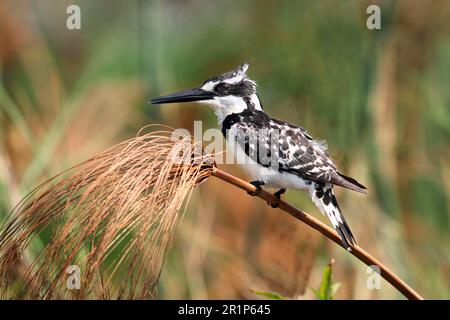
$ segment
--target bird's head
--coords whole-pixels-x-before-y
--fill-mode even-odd
[[[256,83],[248,78],[246,72],[248,68],[249,64],[242,64],[235,70],[207,79],[201,86],[194,88],[170,94],[152,99],[150,103],[157,104],[189,102],[197,102],[210,105],[215,111],[221,123],[226,116],[235,113],[239,113],[249,108],[253,108],[257,110],[262,110],[262,106],[256,92]]]

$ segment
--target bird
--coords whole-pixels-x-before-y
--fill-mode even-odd
[[[340,238],[344,247],[351,252],[351,246],[356,245],[356,241],[342,213],[333,190],[334,186],[343,187],[363,194],[367,193],[367,188],[356,180],[339,172],[337,166],[328,153],[326,142],[315,139],[303,128],[271,117],[266,113],[259,97],[256,82],[247,77],[248,63],[243,63],[234,70],[208,79],[200,86],[190,89],[158,97],[150,100],[151,104],[160,104],[190,102],[205,104],[212,108],[217,116],[222,133],[226,140],[228,149],[234,151],[237,163],[241,164],[253,181],[249,182],[256,187],[256,191],[248,193],[255,196],[264,188],[278,190],[272,194],[279,200],[286,190],[297,190],[307,192],[315,205],[321,213],[327,216]],[[273,203],[272,207],[277,207],[278,203]]]

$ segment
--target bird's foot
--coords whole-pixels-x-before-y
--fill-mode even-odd
[[[256,180],[258,181],[253,181],[249,183],[256,187],[256,190],[254,191],[247,191],[248,194],[252,196],[256,196],[260,194],[262,190],[261,185],[262,187],[265,183],[265,182]]]
[[[281,198],[281,195],[285,193],[286,191],[286,189],[282,189],[284,188],[280,189],[276,192],[273,194],[276,198],[277,200],[275,202],[269,203],[272,208],[276,208],[279,207],[279,203]]]

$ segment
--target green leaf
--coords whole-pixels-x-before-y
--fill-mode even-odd
[[[318,290],[311,288],[311,289],[314,293],[316,295],[317,299],[324,300],[333,300],[335,294],[339,288],[341,284],[339,283],[333,283],[332,274],[332,266],[335,260],[331,260],[329,264],[325,267],[323,271],[322,280],[320,286]]]
[[[250,289],[250,290],[253,294],[264,297],[270,300],[286,300],[286,298],[277,293],[273,292],[258,291],[251,288]]]
[[[334,298],[334,296],[337,291],[341,286],[341,283],[337,282],[335,283],[333,283],[331,287],[331,293],[332,293],[331,297]]]

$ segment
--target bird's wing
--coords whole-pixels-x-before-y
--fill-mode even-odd
[[[326,146],[321,142],[314,140],[303,128],[297,127],[285,122],[270,118],[261,114],[244,114],[236,118],[231,128],[234,132],[235,139],[248,156],[261,165],[275,167],[281,172],[287,172],[298,175],[302,178],[318,182],[335,184],[341,186],[360,192],[365,192],[365,187],[360,184],[355,180],[340,174],[337,170],[336,165],[326,152]]]
[[[336,166],[332,159],[328,156],[324,145],[315,140],[302,128],[296,127],[284,122],[272,121],[271,126],[279,132],[279,170],[296,174],[309,180],[327,183],[331,182],[337,171]]]

